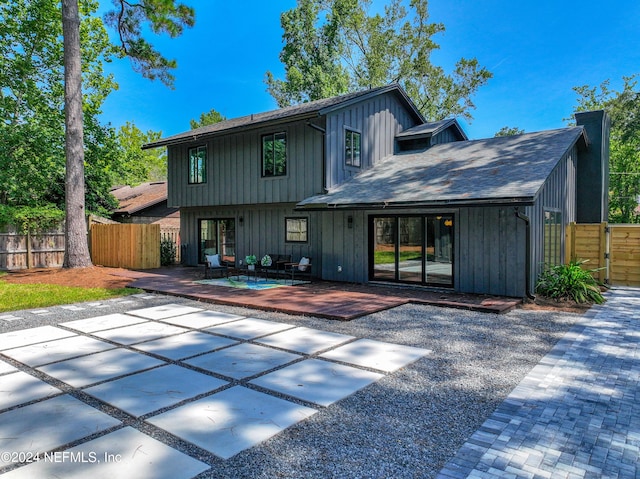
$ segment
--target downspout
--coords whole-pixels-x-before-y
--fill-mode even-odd
[[[326,130],[320,126],[315,124],[309,121],[305,124],[313,129],[321,133],[322,135],[322,163],[323,193],[327,193],[328,189],[327,188],[327,182],[326,173],[327,169],[326,160]]]
[[[526,241],[525,252],[526,256],[525,267],[525,281],[526,295],[528,299],[533,300],[535,299],[535,295],[531,294],[531,280],[530,282],[531,264],[530,266],[531,259],[530,257],[531,251],[530,218],[519,211],[519,207],[515,206],[514,209],[515,216],[521,220],[525,222],[526,232]]]

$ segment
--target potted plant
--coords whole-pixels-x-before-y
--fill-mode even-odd
[[[245,261],[249,270],[254,270],[257,263],[257,259],[255,255],[247,255],[245,259]]]

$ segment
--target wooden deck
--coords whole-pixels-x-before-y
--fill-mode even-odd
[[[125,273],[136,279],[130,286],[153,292],[178,296],[211,303],[246,307],[292,314],[313,316],[339,320],[348,320],[408,303],[418,303],[494,313],[504,313],[515,307],[522,301],[516,298],[508,298],[435,291],[413,288],[403,288],[384,285],[360,285],[319,281],[308,284],[262,290],[250,290],[199,284],[193,282],[204,277],[204,269],[195,267],[173,267],[149,271]]]

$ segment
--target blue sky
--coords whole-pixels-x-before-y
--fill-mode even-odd
[[[607,2],[591,0],[523,0],[510,2],[503,0],[430,0],[430,21],[443,23],[447,30],[433,38],[442,46],[432,57],[432,62],[450,72],[458,58],[475,57],[495,75],[474,97],[473,122],[461,122],[471,139],[490,137],[503,126],[516,126],[529,132],[564,127],[576,104],[576,96],[571,87],[587,84],[594,87],[609,78],[614,89],[622,85],[622,76],[640,73],[640,2],[636,0],[614,0]],[[267,92],[264,77],[267,69],[282,79],[283,69],[278,56],[283,44],[279,18],[281,12],[294,7],[295,0],[252,0],[237,2],[214,0],[182,0],[196,9],[196,26],[176,39],[157,37],[151,39],[164,55],[177,60],[175,89],[171,90],[159,83],[146,80],[132,70],[127,60],[117,61],[109,66],[121,87],[105,102],[103,119],[117,127],[130,120],[143,130],[161,130],[165,136],[189,130],[189,120],[213,108],[230,118],[276,109],[277,105]],[[374,8],[381,8],[386,2],[374,0]]]

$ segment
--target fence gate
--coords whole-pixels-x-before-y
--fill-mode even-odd
[[[618,224],[579,224],[571,223],[567,229],[566,247],[567,259],[589,260],[585,267],[591,269],[600,268],[595,275],[599,280],[615,286],[640,286],[640,225]]]
[[[91,224],[91,248],[92,260],[94,264],[110,267],[117,267],[133,269],[148,269],[160,267],[160,225],[156,224]]]

